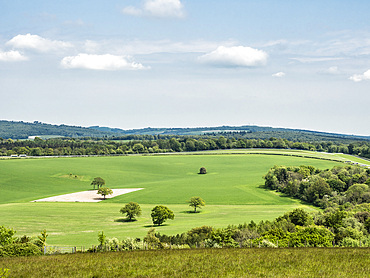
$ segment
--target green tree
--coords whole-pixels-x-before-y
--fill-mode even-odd
[[[190,200],[189,202],[188,200],[189,206],[194,208],[194,213],[196,213],[196,209],[198,208],[202,208],[200,207],[205,206],[205,201],[200,197],[192,197]]]
[[[101,248],[105,243],[106,239],[106,235],[105,237],[103,230],[101,233],[99,231],[98,236],[98,240],[100,244],[99,245]]]
[[[136,153],[143,153],[145,149],[145,147],[140,143],[136,143],[132,148],[132,150]]]
[[[141,214],[141,209],[139,204],[135,202],[130,202],[120,209],[120,211],[122,214],[126,214],[127,218],[128,216],[129,221],[132,221],[136,216],[140,216]]]
[[[305,226],[309,224],[310,216],[306,211],[300,208],[298,208],[292,211],[293,212],[288,213],[288,216],[290,220],[293,224],[301,226]]]
[[[46,233],[46,229],[45,228],[42,232],[41,230],[41,235],[36,237],[39,239],[37,239],[36,244],[36,245],[40,247],[44,247],[46,244],[46,240],[48,236],[47,231]]]
[[[106,196],[107,195],[112,195],[113,193],[112,189],[106,187],[102,187],[98,189],[97,194],[99,194],[103,196],[105,200]]]
[[[368,191],[368,185],[364,184],[355,184],[351,186],[350,186],[346,192],[347,198],[350,202],[357,204],[362,202],[363,196],[366,191]]]
[[[94,186],[94,190],[96,185],[97,186],[97,190],[98,189],[104,185],[105,185],[105,180],[100,177],[95,177],[93,181],[92,180],[91,185],[92,185]]]
[[[200,174],[206,174],[207,172],[206,168],[205,167],[201,167],[199,173]]]
[[[152,218],[153,224],[160,225],[166,221],[168,219],[174,220],[174,215],[173,211],[172,211],[165,206],[161,205],[157,206],[155,206],[152,210],[151,216]]]
[[[5,228],[4,226],[0,226],[0,246],[4,246],[8,244],[10,244],[14,241],[13,236],[13,235],[17,232],[10,228]]]
[[[160,241],[159,238],[156,237],[155,232],[155,228],[150,228],[143,240],[144,240],[145,243],[147,243],[149,248],[152,249],[152,248],[155,249],[160,245]]]

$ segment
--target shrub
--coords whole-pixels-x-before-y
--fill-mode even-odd
[[[28,256],[41,255],[42,253],[39,247],[34,244],[30,243],[12,243],[0,248],[0,257],[9,257]]]

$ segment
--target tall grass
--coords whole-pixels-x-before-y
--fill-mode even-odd
[[[201,249],[179,250],[143,251],[132,251],[105,253],[91,253],[33,257],[11,258],[0,259],[0,268],[8,268],[10,277],[369,277],[370,249],[366,248],[302,248],[268,249],[249,248],[247,249]]]

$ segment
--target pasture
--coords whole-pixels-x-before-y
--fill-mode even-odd
[[[308,158],[299,156],[316,156],[321,159],[323,154],[294,151],[294,157],[286,151],[263,151],[267,154],[285,154],[283,155],[269,155],[227,151],[223,154],[206,152],[197,155],[183,154],[144,156],[49,158],[0,160],[0,225],[14,228],[18,235],[36,235],[45,228],[49,235],[47,242],[51,245],[86,245],[97,244],[97,233],[103,230],[107,236],[120,238],[131,237],[143,237],[152,225],[150,211],[156,205],[165,205],[175,212],[175,219],[167,222],[156,230],[162,233],[169,234],[182,233],[194,227],[205,225],[216,227],[224,227],[230,224],[240,224],[251,221],[270,220],[297,207],[304,207],[310,210],[315,209],[302,204],[300,201],[284,197],[263,188],[263,176],[273,165],[285,165],[289,166],[310,165],[323,169],[334,167],[341,162]],[[91,189],[90,181],[97,176],[104,178],[108,188],[145,188],[141,190],[96,203],[31,203],[33,200]],[[144,213],[134,222],[126,222],[118,210],[129,201],[139,202]],[[193,196],[201,196],[206,202],[206,207],[196,214],[188,213],[191,209],[186,202]],[[201,166],[207,167],[207,175],[198,175]],[[338,157],[337,161],[348,159]]]

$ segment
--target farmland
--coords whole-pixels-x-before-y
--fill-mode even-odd
[[[262,187],[263,181],[262,177],[273,165],[311,165],[323,169],[331,167],[341,162],[321,159],[349,160],[343,155],[333,155],[310,152],[268,151],[264,154],[239,151],[225,151],[224,154],[208,152],[194,154],[144,156],[94,157],[22,159],[0,160],[0,223],[5,226],[14,228],[19,236],[25,234],[33,236],[45,228],[49,233],[48,244],[63,245],[89,245],[97,243],[97,233],[103,230],[108,237],[143,237],[151,226],[150,211],[155,205],[161,204],[166,205],[174,211],[175,219],[158,228],[161,233],[172,234],[184,232],[196,226],[208,225],[216,227],[224,227],[230,224],[239,224],[253,220],[257,222],[261,220],[272,219],[297,207],[303,207],[309,210],[315,209],[296,200],[284,197]],[[92,189],[90,183],[95,176],[103,176],[109,188],[145,188],[142,190],[123,195],[98,203],[35,203],[29,202],[37,199]],[[138,221],[127,223],[118,211],[124,204],[131,201],[138,202],[144,211]],[[186,202],[193,196],[201,196],[206,202],[206,207],[198,214],[188,214],[190,209]],[[201,166],[207,167],[208,174],[204,175],[197,174]],[[300,156],[316,157],[320,160]]]

